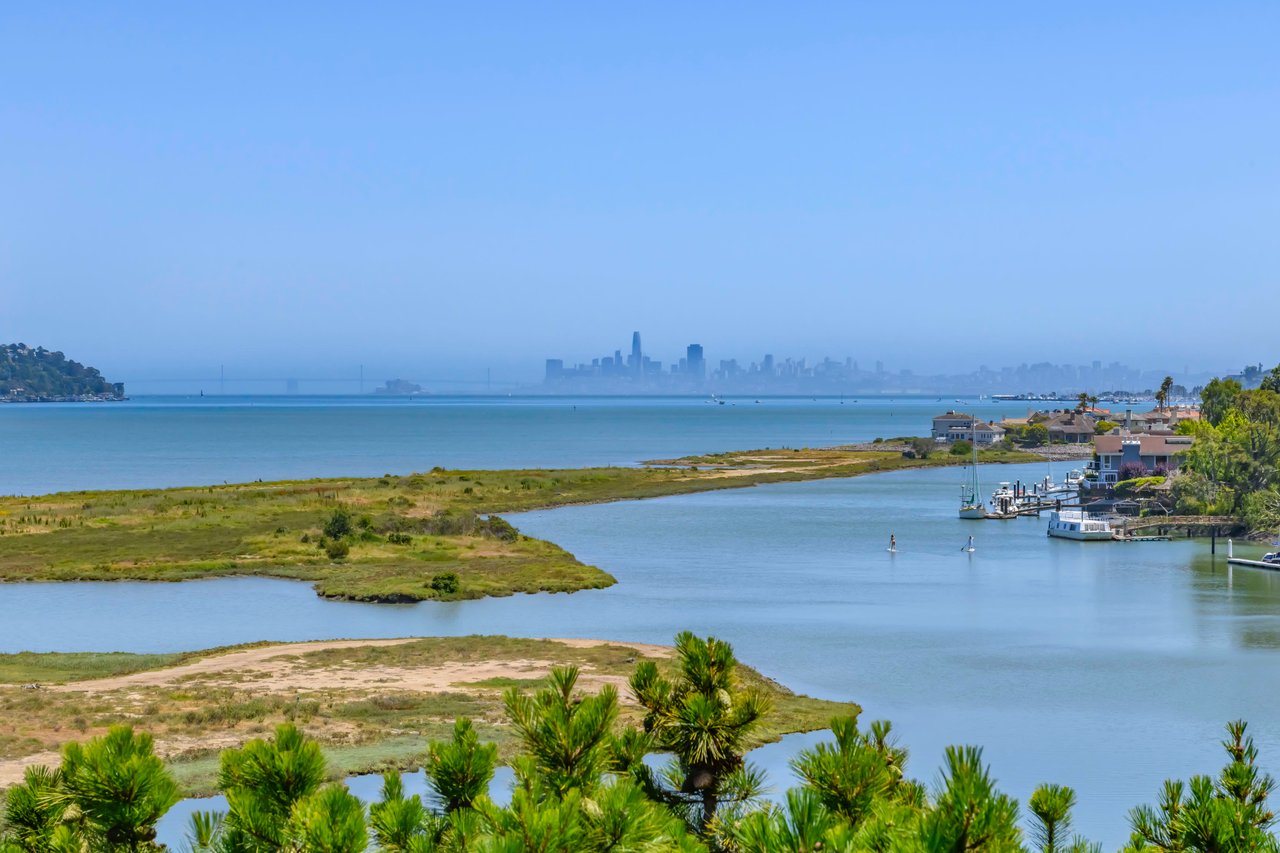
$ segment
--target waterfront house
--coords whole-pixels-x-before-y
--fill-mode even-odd
[[[968,429],[975,420],[974,416],[953,411],[949,411],[942,415],[936,416],[932,419],[932,437],[938,441],[954,440],[949,438],[952,428]]]
[[[1068,411],[1054,414],[1042,422],[1048,431],[1050,443],[1087,444],[1093,439],[1098,419],[1086,413]]]
[[[983,446],[990,446],[1004,439],[1005,433],[1004,427],[977,419],[971,415],[950,411],[942,415],[933,418],[932,435],[935,441],[948,443],[963,440]]]
[[[1181,420],[1199,420],[1200,415],[1199,411],[1191,408],[1167,407],[1162,409],[1158,408],[1149,412],[1135,413],[1130,410],[1126,410],[1120,422],[1125,432],[1140,434],[1174,432]]]
[[[1095,444],[1096,458],[1088,467],[1097,473],[1097,481],[1100,486],[1113,486],[1120,479],[1119,474],[1121,467],[1129,463],[1141,464],[1147,475],[1176,470],[1181,463],[1181,455],[1189,449],[1193,442],[1193,437],[1180,435],[1120,434],[1109,434],[1096,437]]]

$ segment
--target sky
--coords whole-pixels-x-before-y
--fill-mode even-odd
[[[537,379],[547,356],[579,361],[628,347],[632,330],[643,331],[646,352],[667,362],[698,341],[709,358],[850,357],[928,372],[1043,361],[1120,360],[1136,366],[1216,370],[1280,360],[1274,329],[1280,290],[1280,4],[1269,2],[886,3],[2,4],[0,22],[0,340],[52,347],[126,381],[233,376],[376,376]]]

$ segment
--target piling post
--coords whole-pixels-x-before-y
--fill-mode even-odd
[[[1216,554],[1216,541],[1217,527],[1215,526],[1211,528],[1211,554]]]
[[[1233,557],[1233,543],[1232,539],[1228,538],[1227,543],[1227,554],[1229,560]]]

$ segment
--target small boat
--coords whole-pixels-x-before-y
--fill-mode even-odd
[[[973,456],[969,471],[969,482],[961,487],[961,505],[959,511],[959,518],[969,520],[979,520],[987,518],[987,509],[980,496],[980,488],[978,480],[978,457],[977,442],[972,442],[972,449]]]
[[[1047,536],[1081,541],[1110,540],[1115,538],[1109,521],[1104,518],[1093,516],[1081,510],[1051,510],[1047,532]]]
[[[1067,475],[1065,479],[1065,485],[1068,489],[1077,490],[1085,479],[1083,472],[1079,469],[1072,469]]]

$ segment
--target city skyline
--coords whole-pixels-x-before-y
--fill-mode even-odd
[[[538,380],[535,358],[556,349],[611,353],[602,324],[656,329],[648,346],[667,360],[694,339],[716,353],[845,353],[935,372],[954,362],[1089,361],[1096,350],[1123,362],[1180,363],[1193,340],[1207,370],[1255,358],[1256,336],[1227,334],[1235,322],[1280,308],[1279,214],[1280,74],[1275,5],[1009,5],[984,17],[962,6],[818,4],[801,16],[786,8],[592,7],[550,16],[538,7],[392,6],[375,16],[351,8],[255,6],[243,18],[191,7],[158,16],[138,7],[86,4],[8,6],[0,15],[0,65],[9,86],[0,154],[0,273],[5,295],[0,340],[61,349],[123,378],[195,376],[212,366],[276,376],[426,363],[437,378]]]
[[[567,363],[563,358],[546,358],[542,386],[547,390],[574,393],[604,392],[615,393],[668,391],[681,392],[714,391],[752,393],[791,392],[931,393],[935,392],[1052,393],[1143,391],[1158,387],[1164,376],[1173,376],[1178,385],[1188,390],[1218,375],[1228,375],[1234,371],[1192,373],[1185,365],[1181,371],[1170,369],[1142,369],[1096,359],[1085,365],[1059,364],[1047,361],[992,368],[982,364],[965,374],[925,374],[906,367],[891,367],[879,358],[866,369],[850,355],[838,360],[825,355],[820,361],[765,353],[757,360],[719,359],[715,368],[708,371],[704,347],[698,343],[687,344],[684,356],[667,364],[643,351],[641,331],[634,331],[631,350],[624,361],[621,349],[587,362]]]

